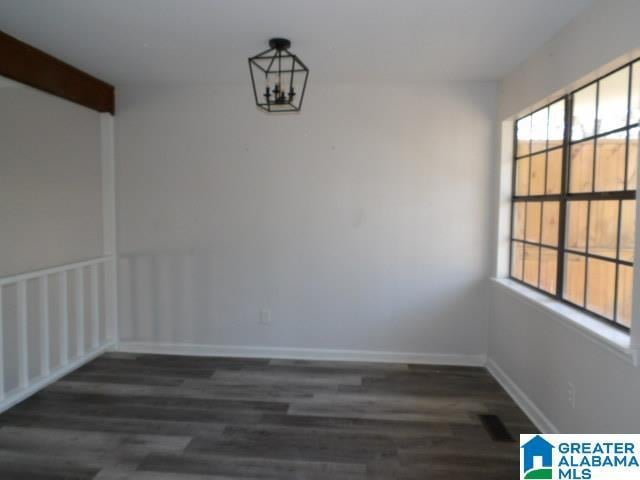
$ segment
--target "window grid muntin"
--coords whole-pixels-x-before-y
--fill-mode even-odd
[[[549,295],[551,293],[539,287],[541,283],[542,261],[543,249],[553,250],[556,254],[556,276],[555,285],[557,294],[558,284],[558,272],[560,268],[560,244],[562,225],[562,194],[563,188],[561,180],[560,193],[548,193],[549,187],[548,177],[549,167],[549,157],[551,152],[561,151],[562,162],[561,175],[564,175],[564,161],[566,146],[567,124],[566,120],[568,104],[566,97],[561,97],[541,107],[516,121],[514,125],[514,168],[512,186],[513,197],[512,204],[524,203],[524,231],[522,239],[514,239],[514,222],[515,208],[512,208],[510,251],[510,277],[530,287]],[[545,202],[557,202],[559,207],[556,245],[543,243],[543,232],[544,206]],[[558,103],[563,104],[565,114],[564,131],[563,139],[560,145],[551,145],[549,139],[550,133],[551,107]],[[544,194],[531,195],[531,167],[534,157],[541,154],[545,155],[544,170]],[[544,109],[547,109],[545,149],[533,149],[534,138],[532,117]],[[539,232],[538,242],[534,242],[527,239],[528,214],[530,203],[540,203],[540,215],[538,228]],[[526,277],[527,246],[537,248],[537,280],[535,286],[524,281]],[[530,125],[527,154],[518,156],[518,139],[517,130],[519,121],[528,117]],[[516,191],[518,167],[518,162],[528,158],[527,195],[517,195]],[[513,250],[515,244],[521,245],[522,252],[521,279],[513,278],[512,271],[514,265]]]
[[[628,331],[629,327],[619,322],[619,299],[620,265],[633,268],[634,262],[620,259],[620,246],[622,230],[622,210],[623,200],[636,200],[636,191],[628,189],[629,173],[631,131],[635,128],[640,128],[640,121],[631,123],[634,80],[640,82],[640,79],[634,79],[634,69],[640,70],[640,58],[628,63],[559,98],[516,120],[514,124],[514,166],[512,178],[512,209],[511,218],[509,276],[514,280],[547,295],[552,296],[616,327]],[[596,159],[598,154],[597,145],[598,139],[620,132],[626,132],[624,171],[624,189],[612,191],[596,191]],[[629,74],[627,98],[627,120],[625,126],[606,131],[598,132],[600,82],[624,69],[628,69]],[[588,244],[590,235],[591,203],[599,200],[617,200],[618,204],[617,214],[616,251],[615,259],[590,253]],[[590,258],[615,264],[615,285],[613,295],[613,313],[611,319],[587,309],[588,301],[588,271]],[[526,237],[527,213],[526,202],[541,202],[540,224],[543,220],[543,201],[559,201],[558,247],[542,243],[543,227],[540,225],[540,243],[529,242]],[[570,173],[572,146],[576,143],[592,141],[594,145],[591,185],[591,192],[569,193]],[[593,130],[594,134],[577,140],[572,139],[573,119],[573,108],[572,101],[576,93],[596,84],[595,114]],[[573,200],[586,200],[588,204],[585,253],[566,248],[566,211],[568,202]],[[528,154],[518,156],[518,123],[523,119],[528,117],[532,119],[534,114],[547,108],[547,130],[546,149],[539,151],[532,151],[533,138],[529,138]],[[583,292],[583,305],[579,305],[564,298],[565,276],[565,258],[570,254],[584,257],[585,266]],[[549,248],[556,251],[556,263],[557,277],[555,295],[540,288],[541,257],[543,248]],[[564,136],[561,145],[550,147],[549,137],[551,106],[564,100],[565,109]],[[561,190],[560,194],[548,194],[548,174],[549,152],[562,149]],[[545,195],[531,195],[531,157],[541,153],[545,153]],[[538,247],[538,270],[537,285],[533,286],[525,281],[526,244]],[[530,158],[527,191],[527,195],[516,195],[517,162],[526,157]],[[514,204],[524,202],[524,233],[522,239],[514,239]],[[515,243],[522,246],[521,280],[512,275],[514,266],[513,253]],[[530,120],[530,137],[533,137],[532,120]]]

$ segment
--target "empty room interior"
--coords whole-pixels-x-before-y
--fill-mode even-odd
[[[425,480],[552,478],[546,459],[539,455],[532,471],[521,439],[557,434],[638,434],[640,428],[640,273],[635,267],[640,120],[640,8],[639,0],[113,0],[0,0],[0,479],[191,480]]]

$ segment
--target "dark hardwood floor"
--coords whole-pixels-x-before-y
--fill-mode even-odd
[[[480,414],[497,415],[513,438],[522,433],[532,433],[536,428],[483,368],[191,357],[119,354],[115,353],[102,356],[0,416],[0,479],[192,480],[269,479],[339,480],[358,479],[405,480],[518,479],[518,442],[493,439],[485,424],[495,423],[495,419],[481,422]]]

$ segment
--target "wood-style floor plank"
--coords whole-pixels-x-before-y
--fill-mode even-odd
[[[456,480],[478,478],[498,480],[518,478],[518,443],[494,441],[477,415],[497,415],[512,436],[535,432],[534,426],[485,369],[446,366],[195,357],[114,353],[103,355],[0,416],[0,479],[50,480],[73,479],[114,480],[366,480]]]

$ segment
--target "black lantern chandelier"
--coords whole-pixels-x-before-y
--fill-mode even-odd
[[[284,38],[272,38],[269,42],[270,48],[250,58],[249,63],[252,83],[256,105],[267,112],[297,112],[301,110],[308,77],[310,71],[301,60],[294,54],[290,52],[291,42]]]

